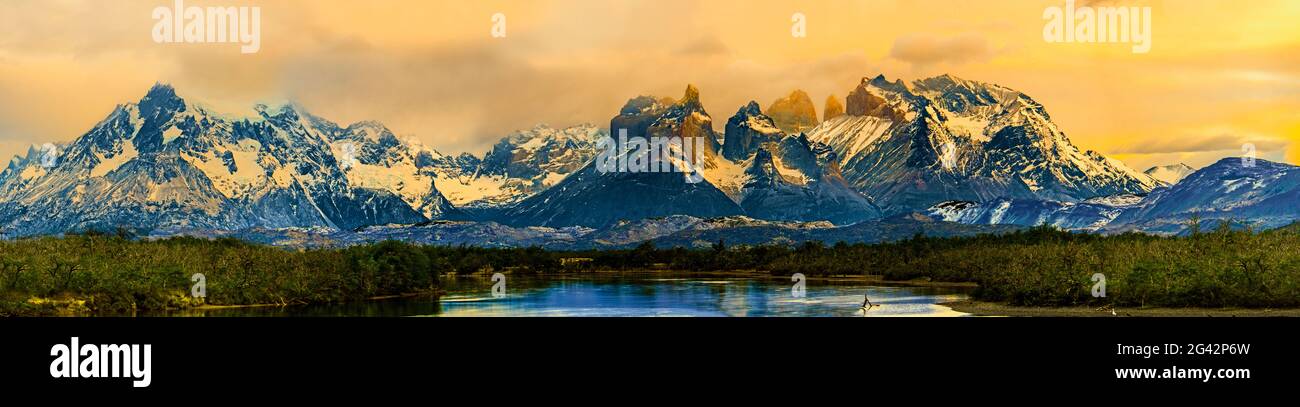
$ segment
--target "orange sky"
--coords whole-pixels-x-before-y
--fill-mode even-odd
[[[590,121],[604,127],[626,99],[642,94],[678,97],[687,82],[698,85],[707,110],[720,122],[752,98],[764,105],[798,87],[807,91],[820,108],[828,94],[843,96],[864,76],[911,79],[944,73],[1019,89],[1045,105],[1055,121],[1078,146],[1112,155],[1137,169],[1181,161],[1197,167],[1240,151],[1242,143],[1254,143],[1262,159],[1300,161],[1300,1],[1092,0],[1078,3],[1152,7],[1152,49],[1137,55],[1125,44],[1048,44],[1042,38],[1045,6],[1064,6],[1064,0],[922,1],[777,0],[397,1],[189,0],[186,6],[261,6],[261,51],[245,56],[234,44],[156,44],[151,37],[153,7],[170,6],[172,1],[4,0],[0,6],[0,114],[0,157],[9,157],[33,143],[70,140],[84,133],[119,103],[138,100],[154,81],[173,83],[181,95],[235,115],[250,115],[252,103],[296,100],[312,112],[344,123],[373,118],[444,152],[482,152],[502,134],[539,123],[561,126]],[[807,16],[807,38],[791,37],[791,15],[797,12]],[[492,14],[506,14],[507,37],[491,38]]]

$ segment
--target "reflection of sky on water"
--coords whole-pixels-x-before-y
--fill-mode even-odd
[[[554,280],[513,277],[509,280],[505,298],[491,297],[491,282],[482,278],[464,277],[444,282],[449,292],[433,315],[442,316],[955,316],[965,315],[935,303],[964,299],[964,295],[950,291],[930,288],[878,287],[811,280],[806,282],[806,296],[798,299],[791,294],[791,284],[780,280],[741,278],[562,278]],[[861,308],[864,293],[876,306],[865,312]]]
[[[587,316],[955,316],[965,315],[935,303],[964,299],[965,295],[951,289],[878,287],[840,281],[806,280],[806,297],[793,298],[789,279],[694,277],[663,278],[641,275],[586,275],[537,278],[522,276],[508,276],[505,297],[496,299],[491,295],[493,282],[487,277],[470,276],[443,279],[442,283],[448,294],[435,302],[431,297],[302,306],[238,308],[184,311],[165,315],[208,316]],[[876,306],[865,312],[860,308],[865,293]]]

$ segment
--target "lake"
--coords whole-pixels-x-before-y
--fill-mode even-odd
[[[940,287],[885,287],[844,280],[807,280],[803,297],[795,297],[789,279],[757,277],[676,276],[666,277],[642,274],[540,276],[509,276],[505,282],[504,295],[493,296],[493,281],[486,276],[445,277],[441,282],[447,294],[440,299],[412,298],[339,304],[282,307],[236,308],[188,311],[181,315],[209,316],[487,316],[555,317],[560,316],[595,317],[632,316],[793,316],[820,317],[965,316],[939,303],[966,299],[968,289]],[[876,306],[864,311],[861,307],[865,294]]]

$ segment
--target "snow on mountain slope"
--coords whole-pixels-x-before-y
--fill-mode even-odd
[[[700,102],[698,89],[689,85],[682,99],[667,105],[666,100],[645,96],[630,99],[609,124],[617,140],[619,131],[626,129],[628,138],[646,138],[678,139],[694,143],[702,138],[698,162],[690,164],[668,159],[672,172],[601,171],[596,159],[549,189],[530,197],[507,209],[501,216],[503,222],[515,225],[570,226],[602,227],[626,220],[677,215],[712,217],[740,214],[740,207],[710,181],[708,172],[727,162],[720,158],[711,119]],[[628,147],[626,152],[611,154],[626,160],[645,155],[645,151]],[[704,180],[687,178],[696,171],[704,171]],[[610,146],[616,153],[623,148],[617,145]]]
[[[1067,230],[1095,231],[1107,226],[1126,209],[1135,204],[1137,200],[1127,199],[1102,199],[1079,202],[1067,202],[1019,199],[998,199],[980,203],[964,201],[949,201],[938,204],[928,209],[928,214],[944,221],[972,224],[1033,226],[1048,225]]]
[[[905,239],[920,234],[928,236],[962,236],[1016,231],[1021,227],[1006,225],[968,225],[934,220],[919,214],[911,214],[836,227],[828,222],[795,222],[762,220],[743,216],[704,218],[681,216],[655,217],[617,223],[601,229],[582,227],[514,227],[496,223],[436,220],[413,225],[381,225],[360,228],[354,231],[325,228],[295,228],[224,230],[176,228],[156,231],[150,238],[182,235],[206,238],[229,237],[282,247],[303,248],[340,247],[391,240],[397,240],[425,244],[483,247],[540,247],[563,250],[630,248],[646,241],[653,241],[657,247],[709,248],[721,241],[727,245],[781,244],[796,245],[806,241],[868,243]]]
[[[808,136],[810,140],[831,146],[839,157],[839,162],[841,166],[849,165],[850,160],[859,159],[879,140],[893,127],[893,122],[888,119],[870,116],[839,115],[824,122],[809,132]]]
[[[1124,194],[1146,194],[1161,183],[1100,154],[1077,149],[1051,121],[1044,108],[1024,94],[1004,87],[964,80],[946,75],[907,83],[880,78],[866,79],[849,94],[846,114],[828,119],[809,132],[807,145],[827,145],[844,181],[865,196],[860,200],[838,191],[832,195],[855,202],[857,218],[862,219],[928,208],[945,201],[1035,200],[1077,203],[1091,198]],[[706,149],[703,178],[743,207],[744,213],[765,216],[797,216],[800,220],[827,219],[828,208],[794,210],[799,204],[818,201],[806,188],[816,177],[800,171],[793,171],[784,154],[755,154],[766,145],[776,145],[780,137],[774,121],[747,105],[728,121],[725,143]],[[674,105],[664,105],[661,99],[646,98],[639,104],[630,102],[628,108],[659,106],[665,115],[638,123],[649,134],[657,134],[655,129],[692,132],[716,139],[707,114],[698,104],[698,93],[690,92]],[[771,201],[755,198],[774,194],[788,197]],[[767,212],[784,207],[785,215]],[[755,195],[760,186],[771,190]]]
[[[6,197],[15,195],[23,189],[30,183],[40,178],[57,165],[60,153],[66,146],[62,144],[47,143],[40,145],[31,145],[26,153],[14,157],[4,171],[0,173],[0,202]]]
[[[1192,220],[1198,219],[1206,226],[1212,226],[1221,220],[1263,229],[1276,228],[1300,220],[1300,209],[1296,209],[1295,202],[1300,202],[1300,167],[1258,159],[1251,161],[1238,158],[1226,158],[1194,172],[1172,186],[1158,188],[1146,196],[1122,195],[1095,198],[1079,202],[1021,199],[1001,199],[978,203],[958,201],[944,202],[929,208],[930,214],[948,221],[975,224],[1053,225],[1064,229],[1096,231],[1107,233],[1134,231],[1162,234],[1184,233]]]
[[[852,189],[840,174],[835,156],[829,147],[811,142],[804,136],[785,136],[770,117],[764,115],[755,101],[743,106],[727,122],[724,143],[718,146],[711,119],[700,101],[698,90],[689,85],[682,99],[666,105],[661,98],[641,97],[632,99],[611,122],[611,129],[628,129],[628,138],[704,140],[699,147],[698,161],[689,167],[673,161],[674,173],[598,172],[591,164],[550,189],[526,200],[506,211],[505,221],[514,224],[539,224],[549,226],[578,225],[596,227],[648,217],[680,215],[707,217],[743,214],[764,219],[798,221],[831,221],[842,225],[880,216],[880,212],[868,199]],[[683,171],[700,174],[702,181],[689,183]],[[629,150],[624,157],[632,158],[646,154],[639,150]]]
[[[471,154],[445,155],[397,135],[379,122],[367,121],[342,126],[293,106],[256,106],[248,117],[228,117],[178,97],[170,86],[156,85],[139,102],[120,105],[87,133],[67,143],[34,146],[0,172],[0,230],[12,236],[124,227],[141,230],[231,230],[251,228],[321,228],[328,231],[474,216],[519,227],[630,227],[647,218],[664,234],[695,219],[744,216],[765,221],[855,223],[924,211],[941,219],[963,223],[1027,225],[1048,224],[1072,230],[1176,230],[1189,216],[1248,217],[1269,227],[1298,218],[1288,203],[1297,199],[1293,167],[1260,160],[1257,166],[1236,168],[1222,161],[1168,187],[1167,178],[1191,169],[1158,167],[1141,174],[1116,160],[1075,148],[1038,103],[1014,89],[944,76],[910,82],[865,79],[847,96],[843,114],[829,114],[805,135],[786,133],[752,101],[728,120],[721,141],[695,87],[689,85],[681,100],[640,97],[630,100],[610,122],[610,129],[627,129],[630,137],[703,139],[700,163],[670,162],[676,173],[601,172],[595,166],[599,141],[611,132],[589,124],[557,129],[542,125],[505,136],[480,158]],[[412,232],[411,236],[455,230],[544,238],[568,232],[534,234],[498,226],[466,227],[441,225]],[[809,118],[805,94],[781,109],[793,119]],[[703,176],[701,182],[691,182],[684,170]],[[621,233],[609,241],[628,241],[630,234]]]
[[[1116,221],[1116,229],[1124,228],[1153,231],[1176,232],[1185,228],[1189,219],[1198,218],[1205,220],[1230,220],[1248,223],[1262,229],[1283,226],[1300,219],[1300,210],[1295,206],[1300,200],[1300,167],[1259,159],[1225,158],[1211,165],[1196,171],[1172,186],[1155,190],[1135,208],[1124,212]]]
[[[722,158],[717,168],[705,171],[706,177],[735,200],[748,216],[765,219],[795,221],[829,221],[839,224],[847,224],[878,217],[882,214],[869,200],[850,187],[840,174],[838,161],[831,147],[811,141],[803,134],[780,137],[780,131],[773,132],[773,120],[759,111],[755,102],[750,102],[728,121]],[[727,177],[709,174],[724,169]],[[737,174],[735,169],[743,169],[743,173]]]
[[[1151,167],[1143,173],[1166,184],[1171,185],[1176,184],[1188,175],[1192,174],[1196,170],[1182,163],[1168,165]]]
[[[481,159],[467,154],[456,157],[450,157],[439,154],[432,158],[439,188],[456,206],[480,208],[508,206],[551,187],[589,162],[597,154],[596,141],[608,135],[607,131],[590,124],[582,124],[566,128],[556,129],[543,125],[513,133],[503,138]]]
[[[846,180],[888,213],[901,213],[952,200],[980,202],[1003,198],[1049,200],[1075,202],[1094,197],[1130,193],[1143,194],[1158,186],[1159,182],[1098,153],[1078,150],[1052,122],[1043,107],[1025,95],[1007,88],[943,75],[906,84],[901,81],[888,82],[883,76],[864,80],[849,94],[846,115],[829,119],[809,132],[810,139],[830,146],[838,156]]]
[[[785,134],[775,123],[774,119],[763,114],[757,102],[751,101],[740,109],[728,121],[724,129],[724,143],[722,147],[722,155],[726,158],[733,161],[742,161],[747,159],[761,144],[780,140]]]
[[[433,177],[421,173],[415,160],[420,148],[397,139],[378,123],[362,123],[344,128],[289,106],[274,108],[258,105],[255,116],[239,119],[220,115],[180,98],[170,86],[156,85],[139,102],[120,105],[87,133],[39,161],[29,155],[15,159],[0,177],[0,227],[14,235],[51,234],[90,229],[128,228],[144,231],[169,227],[199,227],[221,229],[256,227],[328,227],[349,229],[369,224],[410,223],[457,213],[433,186]]]

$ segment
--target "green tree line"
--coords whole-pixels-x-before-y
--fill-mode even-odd
[[[124,234],[85,234],[0,241],[0,315],[50,314],[53,304],[71,305],[95,314],[192,307],[197,305],[300,304],[347,301],[414,293],[437,293],[439,277],[454,273],[549,273],[658,270],[665,272],[747,271],[777,275],[866,275],[891,280],[928,279],[934,281],[978,283],[974,299],[1035,306],[1093,305],[1189,307],[1300,307],[1300,235],[1294,226],[1262,233],[1224,227],[1181,237],[1161,237],[1134,233],[1108,236],[1068,232],[1042,227],[1006,234],[951,238],[916,237],[891,243],[859,244],[807,242],[797,245],[728,246],[724,240],[702,249],[658,248],[649,242],[628,249],[557,251],[535,247],[511,249],[420,245],[391,241],[334,249],[291,250],[228,239],[212,240],[184,237],[140,241]],[[200,301],[190,295],[194,274],[204,274],[207,296]],[[1094,273],[1106,276],[1106,297],[1093,297]]]

